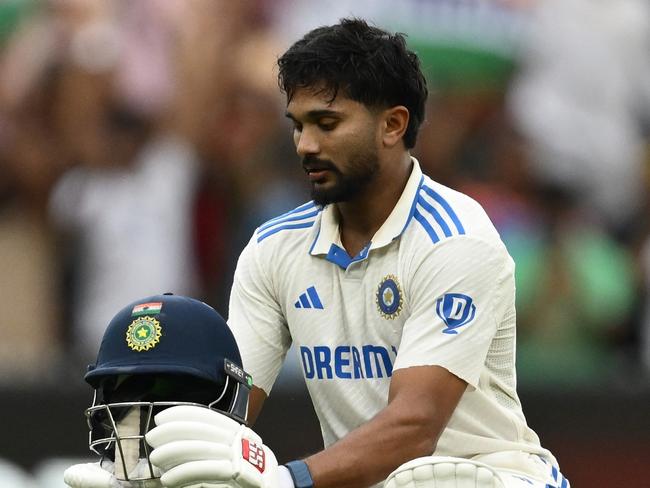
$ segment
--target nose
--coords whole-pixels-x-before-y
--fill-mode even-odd
[[[297,154],[301,157],[312,154],[317,154],[319,151],[319,146],[318,141],[313,132],[309,128],[303,127],[302,131],[294,133],[294,140],[296,147]]]

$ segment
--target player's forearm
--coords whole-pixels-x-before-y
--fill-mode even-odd
[[[405,414],[409,409],[393,403],[381,412],[368,423],[363,425],[329,448],[306,459],[316,488],[358,488],[372,485],[383,480],[399,465],[411,459],[430,454],[434,451],[437,440],[444,426],[441,421],[436,422],[429,417],[412,412]]]
[[[249,426],[254,425],[265,401],[267,397],[266,393],[260,388],[256,386],[253,386],[251,392],[250,391],[248,410],[247,421]]]

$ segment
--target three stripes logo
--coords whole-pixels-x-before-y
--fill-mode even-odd
[[[300,309],[307,309],[311,308],[318,309],[324,309],[323,305],[314,286],[310,286],[306,291],[306,292],[301,294],[298,300],[294,303],[295,308]]]

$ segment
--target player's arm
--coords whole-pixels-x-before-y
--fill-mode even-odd
[[[436,366],[421,366],[396,370],[391,381],[389,403],[378,415],[329,448],[306,459],[316,488],[340,488],[369,486],[382,480],[399,465],[411,459],[432,453],[439,437],[466,387],[466,383],[443,368]],[[197,486],[233,486],[253,488],[284,488],[293,486],[289,470],[279,468],[274,454],[252,430],[217,412],[194,406],[177,406],[165,410],[154,417],[157,426],[146,435],[147,441],[153,448],[151,462],[163,472],[161,479],[165,487],[174,488]]]
[[[249,426],[253,426],[260,412],[267,397],[266,393],[260,388],[256,386],[253,386],[249,396],[249,400],[248,413],[247,421]]]
[[[388,405],[369,422],[361,426],[327,449],[309,457],[305,461],[309,467],[316,488],[340,488],[366,486],[382,481],[397,466],[411,459],[433,453],[438,440],[468,384],[440,366],[422,366],[396,370],[391,381]]]
[[[291,338],[278,297],[277,286],[271,276],[272,272],[267,265],[270,260],[269,256],[260,256],[261,251],[254,235],[241,254],[236,267],[230,298],[228,324],[238,345],[244,368],[252,376],[254,385],[250,394],[247,422],[252,425],[261,411],[264,401],[271,390],[291,343]]]

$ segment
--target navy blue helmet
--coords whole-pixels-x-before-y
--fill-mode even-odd
[[[157,474],[148,459],[148,447],[143,437],[153,426],[153,416],[159,411],[174,405],[189,404],[214,409],[242,423],[246,422],[249,392],[252,386],[252,378],[244,372],[240,355],[235,339],[223,318],[210,306],[193,298],[168,294],[147,297],[132,303],[120,310],[110,322],[103,337],[95,364],[89,365],[85,380],[96,390],[93,404],[86,412],[90,433],[90,449],[114,462],[118,479],[130,481],[155,478]],[[135,449],[136,453],[130,461],[128,452]],[[144,460],[139,470],[133,464]],[[135,438],[136,445],[128,446]]]

